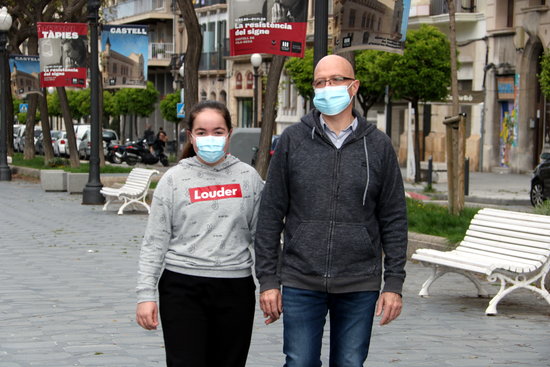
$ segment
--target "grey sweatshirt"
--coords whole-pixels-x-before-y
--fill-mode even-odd
[[[255,243],[256,275],[260,283],[260,291],[286,286],[332,293],[381,290],[401,293],[405,275],[407,240],[407,219],[403,183],[395,152],[388,137],[354,111],[359,123],[338,150],[321,127],[318,110],[313,110],[298,123],[287,128],[282,134],[271,162],[261,204]],[[280,235],[284,229],[284,245],[281,252]]]
[[[150,215],[142,244],[139,265],[137,291],[138,302],[156,301],[156,292],[158,280],[163,266],[168,270],[189,275],[209,277],[236,278],[250,276],[253,262],[250,250],[253,241],[263,182],[255,169],[232,156],[228,156],[222,163],[212,167],[203,164],[195,157],[182,160],[163,175],[155,190]]]

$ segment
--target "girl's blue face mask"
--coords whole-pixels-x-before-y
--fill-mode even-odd
[[[208,163],[214,163],[220,160],[225,154],[226,136],[195,136],[195,140],[198,151],[197,154],[201,159]]]
[[[338,114],[348,107],[351,102],[351,98],[348,91],[352,84],[345,86],[327,86],[323,88],[315,88],[315,95],[313,102],[316,108],[324,115],[333,116]]]

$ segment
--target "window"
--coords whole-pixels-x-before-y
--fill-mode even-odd
[[[356,13],[355,9],[350,9],[349,15],[349,19],[348,24],[349,22],[349,27],[351,28],[355,27],[355,23]]]

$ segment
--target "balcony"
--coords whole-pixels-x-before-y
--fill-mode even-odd
[[[200,71],[226,70],[226,59],[229,55],[229,39],[225,39],[217,45],[218,51],[204,52],[201,55],[199,66],[199,71]],[[214,49],[214,44],[212,44],[210,50]]]
[[[132,22],[151,18],[156,19],[169,19],[173,18],[170,7],[166,5],[165,0],[128,0],[130,1],[125,1],[111,7],[105,8],[103,14],[104,18],[107,23],[129,23],[127,22],[121,22],[122,19],[132,18]]]

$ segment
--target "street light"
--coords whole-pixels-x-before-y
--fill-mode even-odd
[[[0,9],[0,86],[1,90],[0,123],[0,181],[11,181],[11,171],[7,161],[7,122],[6,116],[7,112],[7,101],[6,94],[9,89],[8,89],[6,77],[6,56],[7,32],[11,28],[12,20],[5,6]]]
[[[258,72],[259,68],[262,63],[262,57],[260,53],[255,53],[250,56],[250,61],[253,67],[254,72],[253,77],[254,75],[254,86],[253,109],[253,127],[258,127],[258,88],[259,90],[258,83],[259,74]]]
[[[104,203],[105,199],[100,192],[102,185],[100,180],[99,161],[99,151],[101,142],[100,138],[99,103],[99,84],[98,61],[98,12],[100,5],[100,0],[88,0],[88,17],[90,32],[90,47],[91,51],[90,56],[90,79],[91,101],[91,148],[89,166],[89,174],[88,181],[83,190],[83,199],[82,204],[98,205]]]

